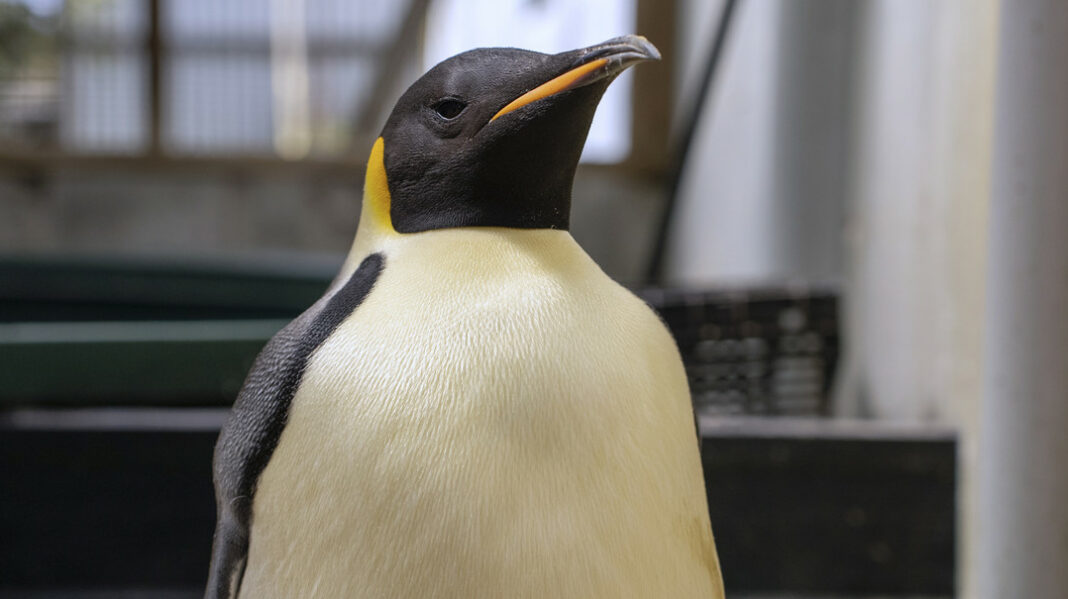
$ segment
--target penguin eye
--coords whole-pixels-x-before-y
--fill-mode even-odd
[[[450,98],[442,100],[433,107],[436,113],[443,118],[447,120],[452,120],[461,114],[466,107],[466,104],[462,101]]]

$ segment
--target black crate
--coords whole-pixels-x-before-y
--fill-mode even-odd
[[[676,339],[685,363],[696,408],[703,413],[726,415],[756,414],[761,415],[829,415],[830,402],[828,398],[839,351],[838,314],[838,294],[830,288],[784,288],[772,289],[701,291],[673,289],[648,289],[639,293],[662,317]]]
[[[729,597],[758,592],[775,597],[953,596],[957,441],[952,431],[933,427],[882,425],[878,423],[803,419],[701,418],[701,452],[711,520]],[[203,597],[215,515],[211,478],[211,452],[226,411],[220,408],[110,409],[86,410],[24,410],[0,414],[0,598]]]

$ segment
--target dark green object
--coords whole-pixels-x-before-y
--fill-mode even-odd
[[[0,259],[0,406],[230,405],[258,352],[275,332],[320,298],[340,265],[341,257],[304,258],[282,255],[247,260],[10,258]],[[828,394],[838,356],[837,292],[831,287],[724,291],[648,289],[639,292],[663,317],[683,353],[696,405],[704,414],[828,415]]]
[[[271,336],[285,324],[287,320],[223,320],[174,322],[152,321],[0,324],[0,364],[4,364],[0,379],[0,396],[6,404],[112,405],[138,403],[171,404],[199,404],[226,403],[235,397],[255,355]]]
[[[178,405],[225,405],[232,402],[256,354],[269,338],[323,293],[340,260],[276,260],[272,262],[82,259],[10,259],[0,260],[0,405],[64,405],[83,406],[129,404]]]

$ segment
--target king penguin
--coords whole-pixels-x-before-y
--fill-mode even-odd
[[[428,71],[401,96],[369,154],[360,221],[350,254],[325,295],[272,339],[257,358],[217,442],[214,467],[218,517],[206,597],[254,599],[719,598],[723,596],[686,376],[674,341],[652,309],[604,274],[568,233],[572,181],[596,106],[610,82],[627,67],[660,55],[642,36],[624,36],[590,47],[552,55],[510,48],[477,49],[452,57]]]

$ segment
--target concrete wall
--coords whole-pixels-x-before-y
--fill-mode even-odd
[[[772,125],[776,90],[775,66],[775,24],[780,10],[770,1],[744,2],[738,10],[711,95],[704,99],[704,111],[681,188],[667,252],[665,275],[668,282],[687,285],[701,285],[723,280],[764,278],[773,268],[767,237],[772,209],[770,177],[773,141]],[[687,56],[683,71],[687,76],[680,87],[688,95],[706,57],[721,2],[682,2],[680,56]]]
[[[822,282],[839,278],[842,264],[841,232],[848,168],[847,147],[851,108],[852,48],[856,3],[845,1],[798,0],[790,2],[751,0],[739,3],[711,96],[705,99],[704,113],[683,182],[665,271],[670,282],[696,286],[739,281],[795,281]],[[690,1],[680,3],[681,90],[686,101],[705,61],[723,2]]]
[[[354,167],[351,173],[335,168],[310,170],[282,163],[277,168],[227,169],[216,166],[111,166],[63,167],[52,169],[0,168],[0,253],[117,254],[200,256],[286,252],[319,253],[341,257],[349,249],[358,221],[363,175],[362,168]],[[658,180],[600,167],[582,167],[574,188],[572,231],[578,241],[611,276],[628,283],[640,282],[662,193]]]
[[[362,177],[313,177],[295,172],[226,173],[218,169],[85,167],[43,171],[0,174],[0,252],[97,253],[204,255],[261,250],[289,250],[342,253],[347,248],[356,226]]]

